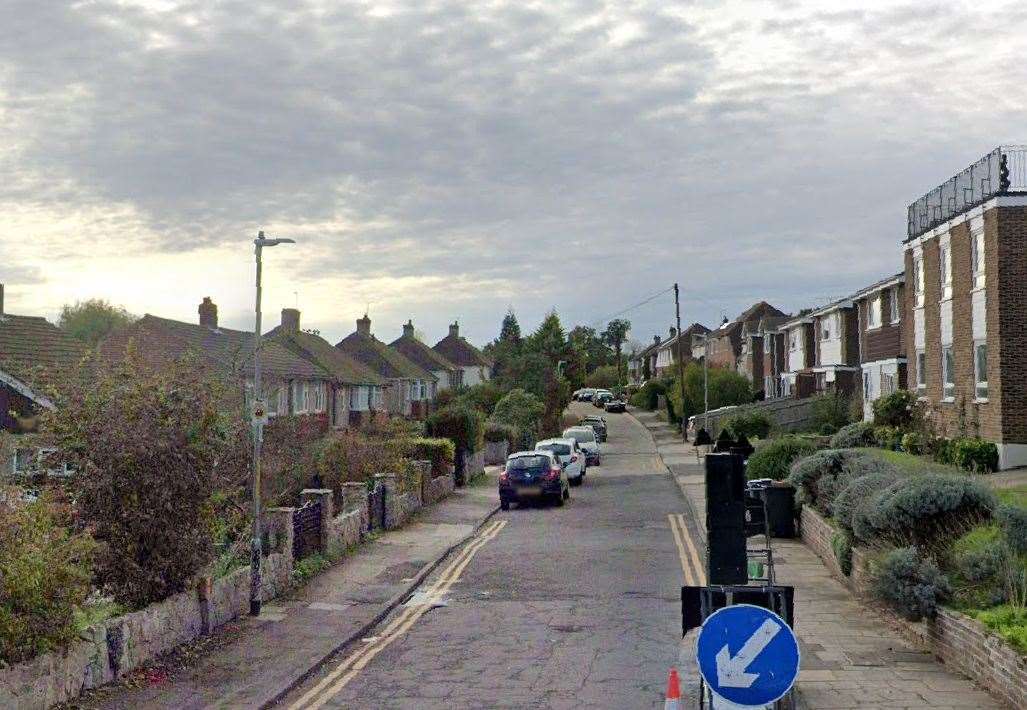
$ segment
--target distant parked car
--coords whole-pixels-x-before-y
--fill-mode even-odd
[[[626,412],[626,404],[624,400],[619,398],[614,398],[605,402],[604,407],[607,412],[616,413],[621,413]]]
[[[580,423],[583,426],[591,426],[596,433],[597,437],[600,442],[606,442],[608,436],[606,419],[599,415],[588,415],[583,417]]]
[[[600,445],[594,429],[590,426],[579,426],[566,429],[561,436],[564,438],[569,438],[575,440],[586,455],[586,466],[600,466],[601,462]]]
[[[554,438],[538,442],[535,447],[536,451],[549,451],[555,455],[563,468],[571,486],[577,486],[581,484],[586,473],[586,455],[574,439],[564,438]]]
[[[572,399],[575,401],[591,401],[596,392],[595,388],[583,388],[576,391],[572,394]]]
[[[598,390],[592,399],[594,405],[599,408],[603,408],[606,401],[608,401],[614,398],[613,393],[607,390]]]
[[[528,500],[537,499],[548,500],[561,507],[570,496],[568,477],[552,451],[521,451],[509,456],[504,469],[499,475],[499,486],[500,506],[502,510],[509,510],[511,503],[522,504]]]

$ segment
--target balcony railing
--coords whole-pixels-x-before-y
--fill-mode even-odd
[[[925,195],[909,206],[907,240],[915,238],[954,217],[981,204],[996,195],[1027,192],[1027,146],[1000,146],[987,154],[975,163]]]

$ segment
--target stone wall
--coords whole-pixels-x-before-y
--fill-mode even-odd
[[[804,431],[812,424],[812,409],[814,400],[810,399],[782,398],[718,409],[708,415],[710,435],[715,438],[726,421],[735,415],[745,412],[757,411],[767,416],[774,425],[775,431],[784,432]],[[695,423],[695,430],[704,425],[705,415],[700,413],[691,418]]]
[[[887,617],[910,642],[937,657],[948,667],[973,679],[983,687],[1015,708],[1027,708],[1027,658],[976,620],[952,609],[941,608],[936,618],[917,623],[906,621],[875,602],[875,611]],[[865,549],[854,548],[851,579],[842,574],[830,544],[834,529],[812,507],[804,506],[801,519],[802,539],[822,560],[835,577],[859,597],[868,599],[870,586],[870,555]]]
[[[486,465],[501,465],[505,464],[509,451],[509,442],[504,441],[498,442],[486,442],[484,453],[484,461]]]
[[[455,477],[451,474],[432,478],[425,489],[424,504],[429,505],[437,502],[443,499],[452,493],[455,488]]]

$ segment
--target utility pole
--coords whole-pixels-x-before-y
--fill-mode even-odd
[[[704,348],[703,367],[704,391],[704,427],[709,433],[708,422],[709,403],[708,400],[708,361],[709,351],[708,332],[703,335]]]
[[[259,616],[261,611],[260,593],[262,584],[260,566],[262,555],[261,507],[261,468],[260,461],[263,432],[267,411],[262,399],[261,368],[260,354],[262,345],[261,327],[262,313],[262,251],[264,247],[271,247],[286,243],[296,243],[290,239],[266,239],[262,230],[255,241],[256,275],[256,291],[254,345],[254,385],[249,409],[253,428],[253,470],[252,493],[253,511],[251,553],[251,571],[250,612],[251,616]]]
[[[682,407],[682,412],[679,412],[681,431],[683,438],[687,436],[687,424],[684,420],[683,414],[685,399],[684,361],[681,349],[683,336],[681,329],[679,285],[675,282],[674,287],[675,301],[677,340],[676,344],[672,344],[671,355],[674,356],[674,350],[675,346],[677,350],[678,370],[678,375]]]

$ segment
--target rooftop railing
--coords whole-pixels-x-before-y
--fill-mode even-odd
[[[908,220],[907,241],[920,235],[997,195],[1027,192],[1027,146],[1018,145],[998,147],[964,170],[911,204],[908,209]]]

